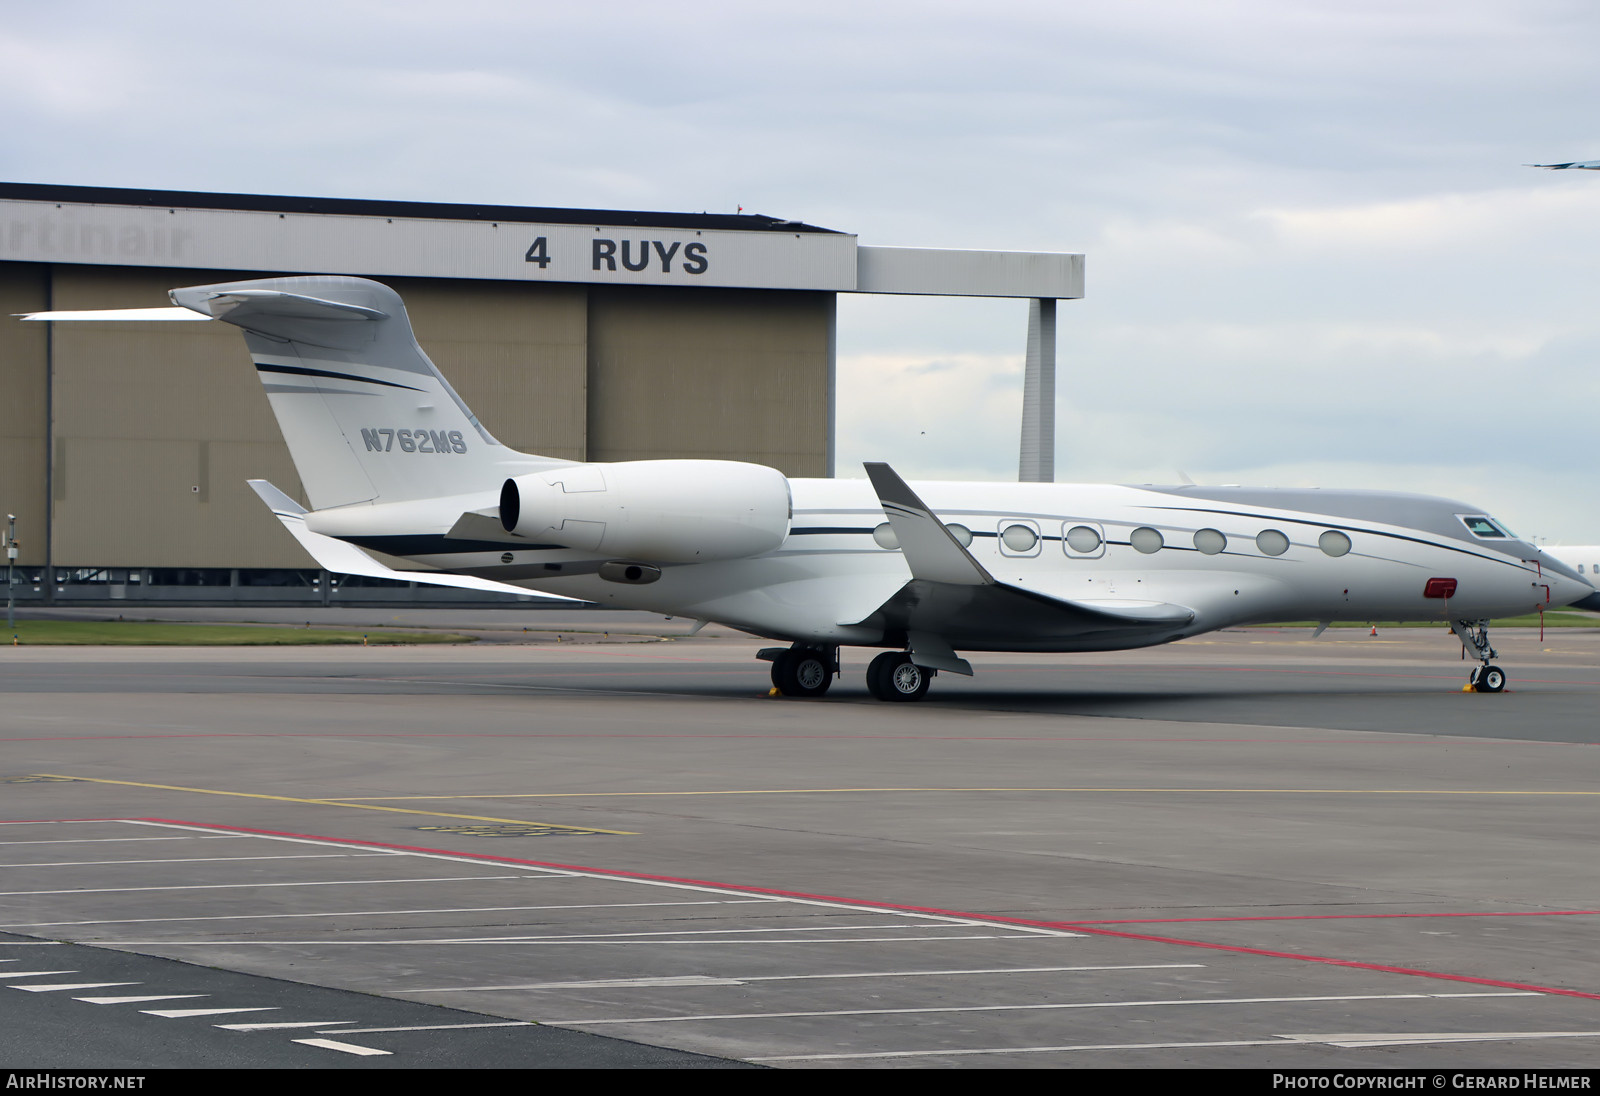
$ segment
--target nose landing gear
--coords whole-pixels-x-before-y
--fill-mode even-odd
[[[1451,621],[1451,628],[1461,641],[1465,650],[1470,650],[1475,658],[1479,659],[1481,665],[1473,669],[1469,677],[1468,687],[1476,692],[1497,693],[1503,690],[1507,680],[1504,671],[1491,663],[1497,654],[1488,641],[1487,621],[1457,621]]]

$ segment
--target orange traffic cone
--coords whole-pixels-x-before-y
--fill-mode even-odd
[[[1376,625],[1373,625],[1371,629],[1370,636],[1377,636],[1378,632]]]

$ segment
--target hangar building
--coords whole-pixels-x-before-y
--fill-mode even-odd
[[[335,591],[244,483],[262,477],[299,497],[299,482],[239,333],[230,326],[177,323],[23,323],[10,317],[26,312],[167,306],[171,287],[290,274],[358,274],[383,281],[402,293],[421,345],[491,432],[512,448],[575,460],[602,461],[678,457],[737,459],[770,465],[792,476],[832,476],[837,293],[878,293],[1020,297],[1033,300],[1028,348],[1030,393],[1049,388],[1024,433],[1023,478],[1050,478],[1055,301],[1083,296],[1082,255],[866,247],[853,234],[765,216],[557,209],[0,184],[0,504],[18,523],[19,602],[149,601],[326,603]],[[336,600],[470,601],[464,593],[349,579]]]

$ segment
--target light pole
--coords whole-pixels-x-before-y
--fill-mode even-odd
[[[8,527],[5,540],[7,559],[7,630],[15,630],[14,601],[14,569],[18,551],[15,536],[15,514],[7,514]]]

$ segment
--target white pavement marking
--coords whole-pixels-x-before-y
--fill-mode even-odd
[[[27,978],[78,973],[77,971],[65,970],[55,970],[51,971],[8,971],[4,973],[3,977],[8,979],[13,978]]]
[[[206,889],[244,889],[270,887],[293,887],[448,882],[518,879],[527,878],[522,875],[497,875],[491,876],[417,878],[413,879],[371,879],[293,882],[133,887],[117,888],[39,890],[8,892],[0,892],[0,896],[118,893],[158,891],[180,891]]]
[[[473,938],[413,940],[344,940],[324,938],[296,940],[236,940],[218,939],[186,940],[159,939],[113,941],[119,947],[150,946],[168,947],[226,945],[232,947],[254,946],[271,947],[286,945],[304,946],[375,947],[420,945],[435,946],[452,946],[486,944],[502,947],[513,945],[540,946],[563,946],[624,947],[647,943],[657,946],[753,945],[779,947],[822,944],[827,945],[889,942],[893,943],[982,940],[1018,941],[1039,941],[1040,937],[1018,934],[1007,935],[987,934],[807,939],[803,938],[773,939],[730,938],[650,940],[581,938],[577,939],[539,939]]]
[[[758,982],[980,975],[1113,971],[1117,970],[1202,969],[1205,964],[1190,963],[1186,964],[1159,964],[944,970],[921,970],[790,975],[764,975],[729,977],[695,976],[532,983],[519,984],[407,989],[406,993],[442,993],[611,988],[631,988],[693,986],[738,986]]]
[[[320,1021],[312,1022],[301,1021],[297,1022],[273,1022],[230,1024],[221,1024],[213,1025],[220,1029],[245,1032],[273,1030],[314,1028],[326,1029],[353,1023],[345,1021]]]
[[[902,927],[909,931],[925,927],[920,925],[875,924],[702,929],[694,930],[662,930],[598,933],[571,933],[540,935],[460,938],[442,938],[438,940],[421,942],[452,943],[458,942],[491,943],[511,943],[574,940],[730,935],[741,935],[787,933],[809,933],[897,929]]]
[[[1086,934],[1034,925],[1016,924],[981,917],[908,910],[822,898],[787,894],[766,896],[773,902],[866,913],[975,927],[1004,928],[1020,933],[1065,938],[1082,937]],[[584,878],[604,882],[639,885],[726,895],[741,898],[757,897],[747,890],[696,882],[614,875],[610,873],[491,861],[481,857],[408,849],[402,855],[480,866],[490,862],[554,877]],[[256,834],[263,839],[323,846],[361,849],[372,847],[363,844],[285,835]],[[124,818],[123,823],[217,833],[227,832],[188,824]]]
[[[1279,1036],[1268,1039],[1220,1041],[1060,1045],[1054,1046],[1012,1047],[814,1054],[750,1057],[744,1060],[756,1062],[864,1060],[868,1059],[1030,1054],[1088,1051],[1225,1048],[1266,1046],[1327,1045],[1350,1048],[1470,1041],[1512,1041],[1530,1039],[1590,1037],[1600,1036],[1600,1032],[1513,1032],[1509,1033],[1445,1033],[1384,1036],[1337,1035],[1315,1036]]]
[[[12,841],[0,841],[0,846],[72,843],[106,843],[129,842],[209,840],[228,839],[235,840],[244,839],[252,836],[245,834],[202,834],[189,836],[135,837],[103,838],[55,839],[43,839]]]
[[[164,1018],[187,1018],[203,1016],[218,1015],[265,1011],[277,1011],[278,1007],[237,1007],[235,1008],[139,1010],[143,1013]]]
[[[0,924],[0,929],[208,921],[322,918],[331,917],[388,916],[456,913],[537,911],[760,904],[771,904],[768,899],[707,899],[709,900],[517,906],[373,910],[262,914],[216,915],[128,919],[116,919]]]
[[[1455,999],[1464,998],[1539,997],[1545,995],[1530,991],[1498,991],[1494,992],[1438,994],[1417,993],[1405,994],[1151,1000],[1111,1002],[1086,1002],[977,1006],[953,1006],[889,1009],[834,1010],[772,1013],[721,1014],[599,1019],[546,1019],[540,1023],[585,1026],[597,1025],[686,1022],[720,1020],[783,1019],[831,1016],[909,1015],[981,1012],[1094,1009],[1277,1003],[1320,1003],[1350,1001]]]
[[[0,868],[40,868],[64,866],[109,866],[143,864],[206,863],[238,861],[291,860],[329,858],[394,857],[401,854],[391,852],[373,852],[368,853],[283,854],[260,856],[182,858],[77,862],[32,862],[0,864]]]
[[[768,1056],[755,1056],[744,1059],[753,1062],[832,1061],[878,1059],[886,1058],[951,1057],[1011,1054],[1027,1054],[1106,1050],[1175,1049],[1228,1048],[1289,1045],[1278,1039],[1223,1041],[1069,1045],[997,1048],[927,1050],[923,1051],[894,1051]]]
[[[137,982],[92,982],[64,984],[58,983],[34,984],[11,986],[7,988],[19,989],[30,992],[57,992],[115,987],[142,984]]]
[[[170,1000],[203,998],[211,995],[207,994],[184,994],[176,995],[122,996],[75,997],[74,1000],[101,1005],[114,1004],[144,1003]]]
[[[132,820],[114,819],[67,819],[65,820],[14,820],[0,821],[0,826],[17,826],[40,825],[50,826],[82,824],[122,824]]]
[[[456,1030],[526,1026],[540,1026],[536,1023],[529,1021],[509,1021],[505,1022],[494,1022],[459,1024],[359,1028],[343,1029],[332,1033],[339,1034],[383,1033],[391,1032]]]
[[[392,1055],[393,1052],[350,1044],[328,1039],[298,1039],[293,1041],[301,1044],[363,1056],[380,1056]]]
[[[622,979],[536,983],[518,985],[454,987],[407,990],[406,993],[440,993],[508,991],[563,989],[632,988],[656,988],[746,985],[745,981],[733,978],[723,978],[701,975],[687,975]]]
[[[1596,1037],[1600,1035],[1600,1031],[1567,1031],[1563,1032],[1466,1032],[1444,1033],[1386,1033],[1364,1034],[1283,1035],[1278,1038],[1297,1042],[1316,1043],[1351,1049],[1419,1044]]]

